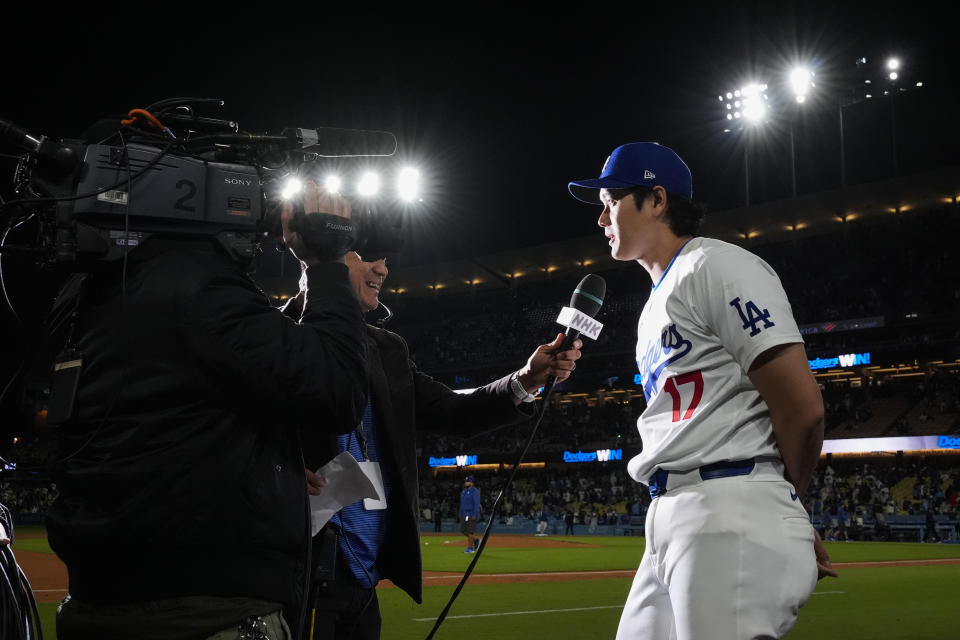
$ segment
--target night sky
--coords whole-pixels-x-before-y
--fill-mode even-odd
[[[597,212],[568,197],[568,180],[596,176],[610,150],[623,142],[652,139],[678,150],[694,171],[694,195],[716,211],[744,205],[743,136],[723,133],[718,94],[756,77],[770,83],[771,101],[784,94],[781,78],[794,61],[808,61],[816,71],[816,91],[801,112],[787,101],[750,143],[751,200],[756,203],[790,196],[789,122],[795,125],[798,191],[806,193],[839,187],[838,98],[844,89],[860,81],[854,60],[866,55],[868,76],[880,81],[882,59],[893,52],[903,60],[901,86],[912,87],[895,102],[899,173],[910,173],[952,162],[960,135],[953,119],[959,105],[953,79],[958,55],[945,19],[924,3],[834,6],[805,2],[792,11],[787,3],[738,3],[643,5],[615,15],[593,16],[589,5],[547,11],[486,5],[382,11],[371,5],[351,14],[343,10],[259,7],[254,14],[228,5],[205,11],[169,7],[132,18],[128,9],[76,15],[12,17],[12,36],[4,40],[5,86],[0,115],[39,135],[74,136],[95,119],[176,95],[222,98],[226,103],[217,116],[238,120],[245,132],[276,132],[288,126],[336,126],[395,131],[403,158],[419,165],[426,183],[425,202],[411,225],[411,238],[395,266],[467,257],[593,233]],[[889,100],[878,98],[845,108],[848,183],[882,179],[893,174]]]

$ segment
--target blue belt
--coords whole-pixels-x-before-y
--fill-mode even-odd
[[[741,460],[725,461],[699,467],[699,475],[702,480],[707,480],[719,478],[747,475],[753,471],[756,463],[756,458]],[[667,492],[667,482],[670,472],[665,470],[657,470],[650,478],[648,484],[651,498],[655,498]]]

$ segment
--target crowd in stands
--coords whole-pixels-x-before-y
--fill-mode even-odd
[[[643,517],[650,499],[645,488],[627,477],[624,463],[605,463],[536,469],[520,469],[509,492],[503,497],[498,520],[505,523],[518,516],[534,520],[544,519],[561,523],[567,513],[572,514],[575,524],[594,526],[629,522],[630,516]],[[429,510],[432,516],[439,510],[443,517],[456,518],[463,478],[459,472],[443,471],[421,480],[421,510]],[[481,492],[482,512],[488,516],[508,476],[509,472],[477,471],[472,473]]]
[[[874,317],[884,318],[881,329],[819,333],[806,337],[809,357],[881,348],[906,350],[905,355],[915,356],[919,347],[929,348],[947,359],[960,356],[960,323],[933,321],[960,311],[960,256],[953,240],[960,231],[960,214],[954,205],[892,215],[888,219],[848,222],[835,233],[764,243],[762,237],[746,247],[770,263],[780,276],[799,325]],[[451,383],[454,375],[469,385],[485,384],[506,367],[517,367],[533,346],[547,340],[556,329],[555,318],[582,274],[567,272],[530,286],[519,279],[514,288],[445,294],[439,291],[435,303],[407,294],[386,299],[397,315],[389,326],[407,339],[414,361],[423,369]],[[646,276],[637,265],[623,264],[600,273],[607,281],[607,296],[599,319],[605,324],[599,340],[586,350],[583,364],[602,370],[633,366],[636,322],[649,291]]]
[[[784,242],[751,241],[746,247],[761,256],[780,274],[799,325],[876,316],[889,319],[884,329],[806,335],[809,356],[864,351],[867,344],[933,345],[944,360],[960,357],[960,322],[923,322],[924,318],[953,317],[960,308],[960,256],[954,240],[960,230],[960,214],[954,204],[940,208],[894,214],[883,220],[845,222],[837,233],[803,236]],[[519,367],[535,345],[547,341],[558,327],[553,321],[583,273],[564,272],[536,285],[517,278],[514,288],[437,295],[436,305],[420,297],[384,296],[397,315],[388,327],[405,336],[418,367],[456,386],[477,386]],[[878,377],[851,382],[826,382],[823,386],[828,438],[915,434],[934,421],[946,433],[960,433],[960,375],[955,371],[931,368],[919,376],[895,380]],[[845,515],[849,521],[893,514],[957,511],[957,469],[936,472],[903,464],[857,467],[846,461],[820,467],[807,501],[813,515]],[[504,506],[504,515],[538,516],[543,510],[558,520],[570,511],[584,524],[641,513],[648,498],[640,486],[625,476],[625,464],[611,463],[522,471]],[[640,444],[635,424],[646,403],[631,384],[617,384],[611,383],[588,396],[558,393],[540,426],[531,450],[540,453],[608,448],[639,449]],[[598,342],[588,344],[575,379],[590,370],[624,375],[634,371],[635,324],[649,291],[647,276],[637,264],[622,264],[601,273],[608,283],[601,319],[605,326]],[[520,452],[529,434],[529,425],[460,436],[421,434],[418,444],[422,456]],[[55,488],[12,479],[9,473],[0,477],[0,501],[14,509],[42,511],[53,497]],[[424,480],[421,497],[425,508],[453,518],[461,482],[454,474],[442,473]],[[485,508],[489,508],[504,474],[477,472]],[[41,447],[21,443],[13,458],[41,465],[45,456]],[[892,488],[910,477],[918,479],[910,496],[898,499]],[[886,411],[894,412],[866,433],[856,431]],[[904,399],[895,411],[883,400]]]
[[[47,472],[47,464],[50,459],[53,442],[50,438],[32,432],[16,439],[15,443],[0,453],[0,503],[17,515],[34,514],[43,515],[56,497],[57,493],[56,485],[50,481]]]
[[[57,493],[56,485],[52,483],[28,481],[18,478],[9,480],[0,480],[0,502],[17,515],[30,514],[44,514],[56,497]]]
[[[825,383],[822,388],[825,410],[827,438],[899,436],[924,433],[925,424],[935,418],[947,418],[938,434],[960,433],[960,412],[957,404],[960,397],[960,372],[929,371],[925,376],[887,380],[877,377],[855,386],[849,380]],[[644,398],[637,394],[612,393],[601,390],[590,396],[558,396],[546,413],[531,446],[531,451],[548,455],[569,451],[615,448],[638,450],[641,444],[635,422],[645,408]],[[421,433],[417,445],[426,456],[448,456],[458,454],[513,454],[522,450],[532,427],[523,425],[461,436],[446,434]],[[859,427],[889,407],[891,412],[879,416],[871,428],[865,431]],[[880,406],[880,401],[896,399],[897,403]]]
[[[944,516],[955,521],[960,513],[960,468],[954,458],[898,458],[884,463],[847,460],[821,463],[811,483],[805,502],[808,512],[822,523],[822,532],[825,539],[842,540],[884,537],[889,535],[887,520],[889,516]]]
[[[952,240],[960,229],[960,218],[953,204],[924,211],[909,211],[880,220],[846,222],[842,232],[810,237],[799,241],[756,245],[749,249],[767,261],[780,275],[799,324],[833,320],[879,316],[903,317],[912,313],[923,315],[955,312],[960,304],[960,290],[958,250]]]
[[[876,412],[876,401],[893,398],[901,398],[900,409],[878,424],[874,432],[856,434],[862,437],[877,437],[887,435],[906,435],[922,433],[924,424],[939,416],[948,416],[948,422],[943,425],[943,433],[955,433],[960,426],[960,405],[960,375],[955,371],[943,371],[931,369],[919,376],[889,380],[878,377],[869,378],[865,384],[853,385],[848,381],[823,384],[822,391],[825,407],[827,437],[839,438],[845,437],[845,432],[874,417]]]
[[[804,506],[820,527],[826,540],[865,539],[868,528],[872,539],[885,535],[887,516],[944,516],[955,522],[960,512],[960,461],[951,456],[923,458],[899,456],[888,460],[857,458],[821,459],[804,501]],[[560,523],[568,513],[573,515],[575,523],[592,527],[605,524],[629,524],[643,518],[650,503],[646,487],[629,478],[624,462],[583,465],[548,466],[542,469],[519,469],[512,488],[504,498],[498,519],[502,524],[517,516],[538,520],[543,518]],[[456,518],[464,472],[445,470],[431,473],[422,478],[420,499],[425,521],[435,517]],[[505,471],[471,471],[481,492],[483,518],[489,517],[496,499],[509,474]]]

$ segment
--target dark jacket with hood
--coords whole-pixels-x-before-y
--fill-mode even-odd
[[[250,598],[290,605],[301,599],[309,537],[305,482],[298,437],[300,430],[330,434],[347,432],[361,419],[366,403],[365,333],[360,308],[342,263],[324,263],[308,268],[308,290],[301,323],[294,322],[272,306],[253,281],[210,240],[153,239],[130,253],[125,271],[119,264],[88,276],[82,288],[75,334],[83,360],[73,419],[60,428],[60,453],[53,469],[60,494],[48,515],[49,542],[68,567],[70,592],[79,602],[122,603],[195,595]]]

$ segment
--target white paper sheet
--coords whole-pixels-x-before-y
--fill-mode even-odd
[[[378,491],[361,469],[357,461],[347,452],[343,451],[316,472],[327,480],[319,496],[310,496],[312,535],[316,535],[332,516],[344,506],[362,499],[378,499]]]

